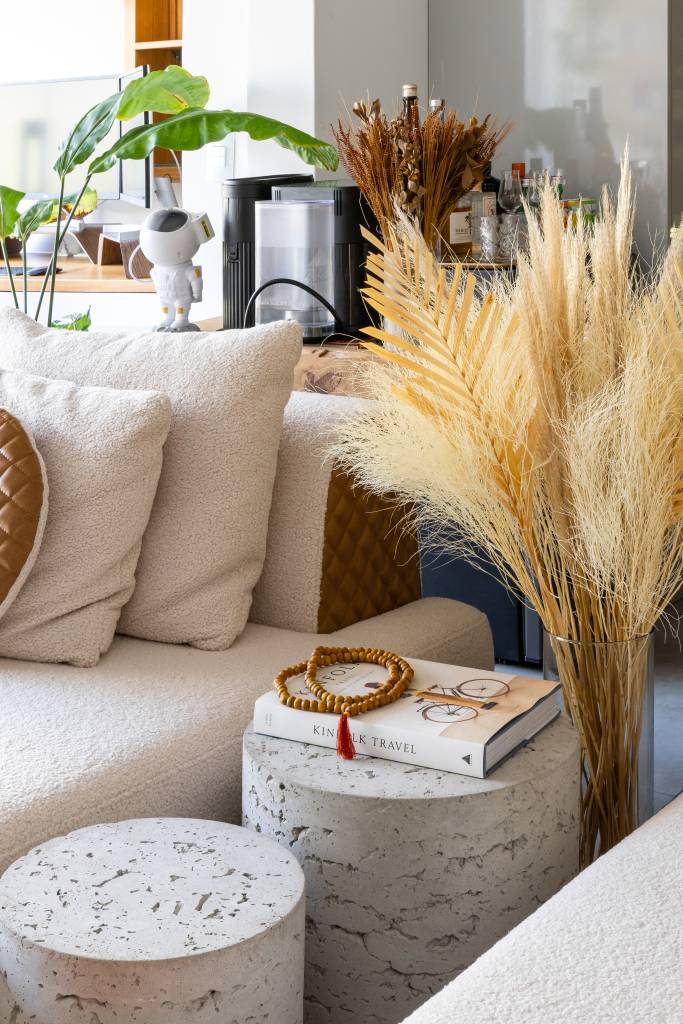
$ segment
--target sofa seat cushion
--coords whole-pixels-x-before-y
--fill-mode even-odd
[[[681,980],[683,897],[683,795],[578,876],[406,1020],[404,1024],[603,1024],[676,1024],[683,1021],[683,984]]]
[[[250,624],[230,649],[217,653],[118,636],[97,666],[89,670],[0,659],[0,750],[3,754],[0,793],[0,871],[31,846],[55,835],[93,823],[130,817],[171,815],[240,821],[241,736],[251,717],[254,699],[266,691],[277,670],[308,655],[318,640],[317,636]],[[461,663],[490,669],[493,651],[488,623],[480,611],[447,599],[430,597],[331,635],[337,643],[371,643],[393,648],[408,656]]]

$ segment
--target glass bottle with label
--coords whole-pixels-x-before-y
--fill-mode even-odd
[[[419,127],[418,93],[416,84],[404,84],[402,88],[403,110],[403,117],[405,124],[415,127]]]
[[[551,183],[559,199],[562,200],[564,196],[564,192],[566,185],[566,179],[563,171],[561,168],[557,168],[553,173],[551,179]]]
[[[436,98],[432,97],[429,101],[429,114],[438,115],[443,124],[445,121],[445,98]]]
[[[481,216],[493,216],[499,212],[498,207],[497,198],[500,187],[500,180],[492,175],[492,169],[490,161],[484,169],[484,176],[481,187],[482,197],[482,205]]]
[[[470,217],[470,222],[471,240],[470,249],[471,253],[475,255],[480,252],[480,223],[482,214],[484,199],[484,195],[480,186],[468,192],[464,197],[465,202],[469,201],[471,206]]]
[[[471,217],[472,213],[471,199],[469,194],[462,197],[457,204],[449,219],[449,240],[452,251],[459,256],[465,256],[471,254],[472,242]]]

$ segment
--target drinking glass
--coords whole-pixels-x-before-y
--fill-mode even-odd
[[[480,217],[480,252],[482,261],[486,262],[495,261],[498,257],[498,218],[494,215]]]
[[[518,170],[506,170],[503,173],[499,190],[498,199],[500,206],[508,213],[516,213],[522,208],[522,188]]]
[[[538,173],[534,173],[527,198],[529,206],[534,210],[540,209],[541,201],[541,193],[544,182],[544,177],[539,171]]]

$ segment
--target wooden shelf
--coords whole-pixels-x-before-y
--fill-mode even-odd
[[[174,164],[165,164],[155,161],[155,166],[154,171],[155,177],[167,177],[173,182],[178,182],[180,179],[180,174],[176,165]],[[182,153],[178,153],[179,162],[182,158]],[[159,153],[165,153],[165,150],[160,150]]]
[[[59,261],[58,265],[63,271],[56,276],[56,292],[69,293],[152,293],[155,289],[151,279],[135,280],[126,277],[122,265],[94,265],[84,257],[71,257]],[[44,277],[28,277],[28,292],[37,292],[41,290]],[[11,292],[9,278],[3,274],[0,278],[0,293]],[[18,295],[23,291],[23,278],[15,275],[14,280]],[[13,265],[19,265],[20,260],[10,260]],[[38,265],[34,259],[33,266]],[[50,262],[47,256],[45,263]]]
[[[137,41],[135,43],[135,47],[137,51],[164,49],[178,49],[182,48],[182,39],[171,39],[169,40]]]
[[[131,70],[142,63],[150,65],[151,70],[160,70],[172,63],[178,63],[182,44],[183,29],[182,0],[122,0],[124,8],[124,44],[126,67]]]
[[[182,0],[123,0],[124,12],[125,64],[131,70],[141,65],[147,65],[151,71],[161,70],[170,65],[182,63],[182,39],[183,31]],[[157,147],[154,151],[154,163],[157,167],[172,163],[172,158],[167,150]],[[153,115],[153,122],[162,120],[162,115]]]

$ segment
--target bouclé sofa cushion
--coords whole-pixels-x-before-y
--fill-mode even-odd
[[[262,571],[283,411],[291,391],[294,368],[301,352],[301,336],[297,324],[278,323],[243,331],[185,334],[70,333],[45,329],[14,309],[0,312],[0,365],[87,384],[124,388],[150,388],[168,394],[172,404],[172,418],[157,495],[143,543],[134,594],[122,612],[118,630],[131,636],[172,643],[189,643],[208,650],[227,649],[246,624],[254,586]]]
[[[166,396],[157,392],[75,386],[71,383],[7,370],[0,372],[0,407],[10,409],[31,432],[44,462],[49,486],[49,505],[40,550],[24,585],[0,622],[0,655],[33,661],[66,662],[82,667],[94,666],[111,644],[121,608],[133,592],[135,568],[161,470],[162,450],[170,422],[170,404]]]

